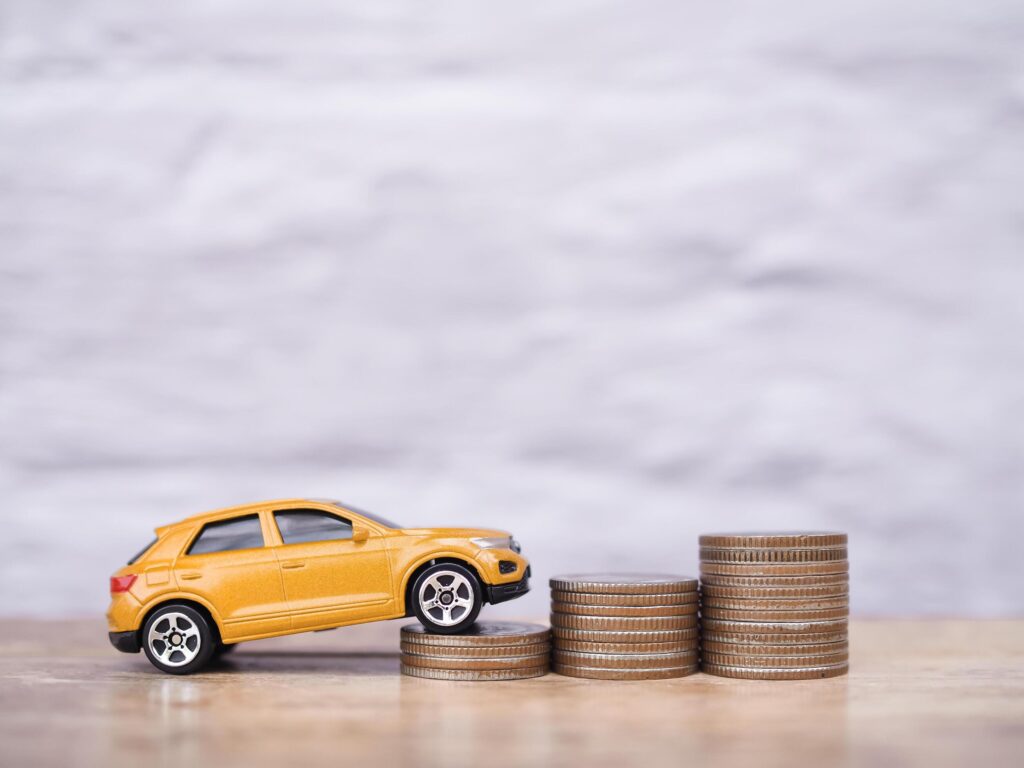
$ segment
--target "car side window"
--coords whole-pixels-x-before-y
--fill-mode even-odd
[[[296,509],[290,510],[275,511],[274,517],[284,543],[289,544],[352,539],[352,525],[350,521],[319,510]]]
[[[188,555],[194,555],[264,547],[264,540],[258,514],[206,524],[187,552]]]

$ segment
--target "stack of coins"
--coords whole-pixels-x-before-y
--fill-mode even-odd
[[[486,622],[474,624],[462,634],[453,635],[431,634],[420,624],[407,625],[401,628],[401,673],[416,677],[454,681],[489,681],[522,679],[542,676],[549,671],[551,646],[549,629],[536,624],[505,622]]]
[[[848,634],[849,586],[846,533],[762,533],[701,535],[700,540],[701,594],[701,668],[707,673],[734,678],[783,680],[834,677],[848,672]]]
[[[696,579],[680,576],[652,574],[582,574],[559,576],[551,579],[553,651],[553,671],[566,676],[600,679],[633,680],[683,677],[698,670],[698,583]]]

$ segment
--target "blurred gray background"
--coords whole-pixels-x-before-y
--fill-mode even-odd
[[[838,528],[850,532],[854,613],[1007,615],[1024,613],[1024,341],[1024,6],[1019,2],[553,2],[132,2],[1,0],[0,30],[0,615],[100,614],[107,601],[107,576],[148,539],[153,526],[227,504],[290,495],[335,496],[410,524],[469,524],[512,529],[535,564],[535,593],[490,614],[544,614],[547,577],[558,571],[621,569],[695,571],[698,533],[718,529]]]

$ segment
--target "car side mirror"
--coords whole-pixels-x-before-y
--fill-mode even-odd
[[[352,533],[352,541],[356,543],[365,542],[369,537],[369,533],[368,529],[361,527],[354,527]]]

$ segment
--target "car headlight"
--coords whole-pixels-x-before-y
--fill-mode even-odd
[[[483,549],[498,548],[511,548],[513,540],[509,535],[502,537],[484,537],[471,539],[471,542]]]

